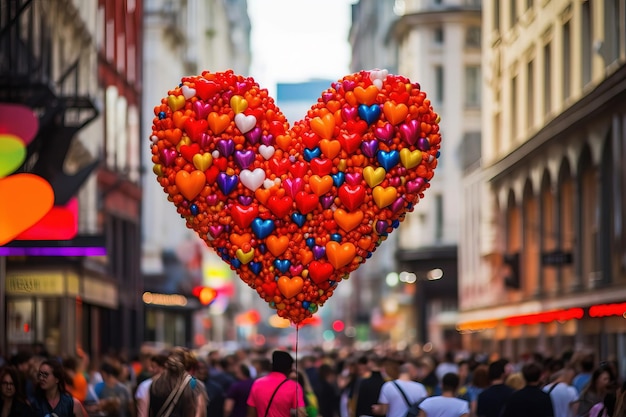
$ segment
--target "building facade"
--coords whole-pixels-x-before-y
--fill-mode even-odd
[[[440,127],[442,136],[441,153],[434,179],[424,198],[407,217],[399,229],[397,258],[399,271],[408,271],[416,275],[413,303],[417,307],[416,316],[417,342],[442,351],[460,349],[460,340],[456,327],[458,303],[458,246],[465,225],[473,215],[474,207],[468,206],[462,196],[463,182],[468,180],[464,169],[472,167],[480,157],[481,117],[481,15],[480,2],[460,1],[406,1],[396,1],[396,11],[401,14],[391,33],[398,45],[398,71],[420,85],[430,99],[434,109],[441,117]]]
[[[623,229],[626,172],[621,160],[626,151],[626,6],[625,1],[564,1],[501,2],[496,0],[483,2],[483,45],[484,91],[482,157],[483,173],[488,189],[483,200],[481,259],[487,267],[476,275],[463,277],[460,294],[461,312],[459,327],[468,348],[499,351],[511,358],[533,350],[557,354],[566,349],[591,348],[605,358],[617,355],[626,348],[626,268],[624,253],[626,245]]]
[[[228,300],[219,300],[209,308],[201,305],[192,293],[194,287],[207,285],[215,280],[204,272],[216,269],[202,266],[203,255],[197,250],[186,250],[202,242],[185,224],[153,175],[149,136],[153,128],[154,109],[169,90],[180,83],[183,76],[200,74],[204,71],[218,72],[231,69],[239,74],[247,74],[250,63],[250,21],[248,17],[246,0],[192,0],[184,2],[165,0],[146,0],[144,4],[143,72],[142,77],[144,87],[141,148],[142,162],[147,171],[143,181],[142,236],[141,268],[146,292],[165,295],[174,294],[185,299],[184,303],[171,303],[167,296],[151,300],[166,300],[166,303],[146,303],[145,340],[176,345],[195,346],[223,338],[227,327],[224,323]],[[219,273],[216,278],[221,284],[223,278]],[[228,279],[236,279],[233,273]]]
[[[39,128],[26,150],[26,158],[15,174],[34,174],[49,183],[54,193],[54,206],[40,221],[0,248],[2,259],[0,266],[1,287],[6,300],[2,323],[6,323],[2,348],[7,355],[40,343],[53,355],[72,354],[79,348],[95,356],[112,349],[130,352],[140,344],[141,336],[138,327],[141,313],[139,267],[139,219],[141,195],[139,184],[139,124],[140,82],[141,0],[116,1],[117,7],[106,1],[70,1],[11,0],[3,3],[0,13],[0,102],[29,107],[36,116]]]

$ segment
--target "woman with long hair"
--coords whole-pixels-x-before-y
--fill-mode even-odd
[[[32,410],[30,406],[26,401],[25,386],[22,382],[16,369],[8,366],[0,369],[0,417],[27,417],[32,416]]]
[[[163,372],[154,379],[150,388],[150,400],[149,417],[206,417],[207,401],[206,391],[203,383],[189,374],[188,370],[193,366],[195,359],[190,352],[183,348],[177,347],[172,350],[165,364]]]
[[[35,395],[31,404],[34,412],[33,415],[37,417],[42,417],[51,416],[54,414],[58,417],[87,417],[85,412],[79,401],[72,397],[67,391],[65,387],[65,382],[66,378],[63,367],[61,363],[53,360],[45,360],[40,364],[37,376],[38,378],[38,384],[35,390]]]
[[[603,402],[606,395],[609,391],[609,387],[613,383],[615,379],[612,371],[609,367],[601,366],[594,371],[589,382],[581,392],[578,403],[577,416],[582,417],[588,417],[591,409],[595,404]]]

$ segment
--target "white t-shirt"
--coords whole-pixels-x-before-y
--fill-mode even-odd
[[[576,388],[565,383],[559,383],[549,392],[555,383],[544,386],[543,391],[549,393],[553,406],[555,417],[574,417],[575,415],[571,409],[571,404],[576,401],[577,401],[579,396]]]
[[[457,398],[451,397],[435,396],[425,399],[420,405],[420,409],[424,411],[427,417],[458,417],[469,413],[469,404],[467,401]]]
[[[150,389],[153,379],[149,378],[140,383],[136,390],[135,395],[136,400],[144,400],[143,404],[138,401],[137,408],[137,417],[148,417],[149,413]]]
[[[389,381],[384,383],[380,392],[378,402],[380,404],[388,404],[388,409],[386,417],[404,417],[409,407],[394,382],[398,384],[411,404],[412,404],[428,396],[428,394],[425,388],[421,383],[410,381],[396,379],[395,381]]]

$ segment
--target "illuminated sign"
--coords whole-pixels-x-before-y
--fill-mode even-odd
[[[589,316],[595,318],[613,316],[621,316],[626,317],[626,303],[619,303],[615,304],[603,304],[591,306],[589,309]]]
[[[177,294],[163,294],[148,292],[144,292],[142,299],[145,304],[167,306],[187,306],[187,299],[185,296]]]
[[[512,326],[527,325],[543,323],[548,323],[554,321],[566,321],[574,319],[581,319],[584,314],[583,308],[572,308],[570,309],[555,310],[538,313],[508,317],[504,319],[504,324],[507,326]]]

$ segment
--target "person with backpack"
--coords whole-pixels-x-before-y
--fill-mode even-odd
[[[398,372],[398,378],[383,384],[379,396],[378,403],[372,406],[373,415],[385,415],[388,417],[416,417],[418,413],[418,405],[428,394],[423,384],[413,381],[413,376],[416,375],[417,371],[414,365],[408,362],[400,365]]]

